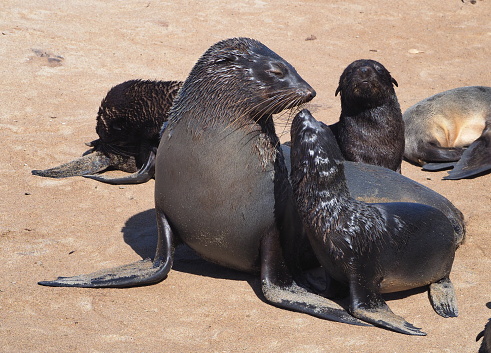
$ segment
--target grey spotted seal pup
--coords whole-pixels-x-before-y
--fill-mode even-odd
[[[423,166],[424,170],[430,171],[453,168],[444,179],[458,179],[476,176],[491,169],[491,139],[489,125],[491,121],[491,87],[481,86],[469,86],[456,88],[439,93],[425,99],[415,104],[406,110],[403,115],[405,126],[405,148],[404,157],[412,163]]]
[[[341,100],[341,114],[338,122],[330,126],[337,140],[342,153],[346,160],[377,165],[400,172],[404,149],[404,126],[401,109],[393,86],[398,86],[397,82],[382,64],[373,60],[361,59],[353,62],[347,66],[340,77],[338,86],[335,95],[340,94]]]
[[[443,317],[456,317],[458,313],[454,289],[449,277],[458,243],[458,238],[451,222],[440,210],[426,205],[414,203],[383,203],[369,204],[355,200],[350,195],[344,174],[343,157],[338,148],[333,134],[321,124],[306,110],[302,110],[293,120],[291,131],[292,150],[291,155],[292,163],[291,180],[295,201],[309,239],[318,260],[332,279],[349,287],[350,313],[361,320],[401,333],[413,335],[426,335],[422,331],[391,311],[382,297],[382,293],[401,291],[429,285],[430,300],[435,311]]]
[[[44,170],[33,170],[32,174],[45,177],[60,178],[74,176],[83,176],[113,184],[142,183],[152,178],[154,174],[154,167],[155,155],[159,142],[159,134],[163,123],[167,121],[169,110],[173,100],[182,84],[180,81],[166,81],[130,80],[117,85],[110,89],[106,96],[102,101],[97,116],[96,132],[100,138],[88,144],[92,149],[79,158],[56,167]],[[119,178],[112,178],[101,175],[91,175],[109,169],[117,169],[134,174]]]

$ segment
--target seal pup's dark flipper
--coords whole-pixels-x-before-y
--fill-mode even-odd
[[[165,215],[157,210],[158,238],[156,253],[154,260],[148,259],[110,269],[103,270],[92,273],[70,277],[59,277],[55,280],[38,282],[38,284],[45,286],[64,287],[80,287],[91,288],[114,287],[127,287],[147,285],[159,282],[166,278],[172,266],[175,246],[173,233]]]
[[[372,285],[361,276],[350,279],[350,298],[351,306],[350,311],[352,315],[364,321],[369,322],[377,326],[398,332],[403,334],[424,336],[427,334],[404,319],[404,318],[393,313],[388,306],[385,301]]]
[[[438,281],[430,284],[429,288],[429,292],[430,300],[434,309],[436,313],[445,318],[450,317],[457,317],[458,313],[455,290],[452,283],[448,277],[446,277]]]
[[[458,163],[456,162],[446,162],[438,163],[434,162],[436,163],[429,163],[425,164],[422,168],[422,170],[427,171],[439,171],[452,168]]]
[[[87,175],[83,175],[83,177],[99,181],[105,183],[116,185],[129,184],[139,184],[144,183],[155,177],[155,166],[156,150],[151,150],[145,165],[143,165],[141,169],[136,172],[131,174],[124,177],[114,178],[107,177],[103,175],[93,175],[91,174]]]
[[[491,169],[491,121],[486,123],[486,126],[481,136],[469,146],[463,154],[461,158],[455,166],[453,170],[448,173],[449,174],[442,179],[449,180],[454,180],[471,177],[487,171]]]
[[[112,166],[112,162],[111,158],[102,153],[97,151],[98,152],[89,153],[70,162],[65,163],[59,166],[44,170],[32,170],[31,173],[38,176],[56,178],[62,178],[76,176],[83,176],[81,175],[96,173],[104,170]]]
[[[333,321],[362,326],[370,326],[350,315],[346,310],[334,302],[308,291],[295,283],[292,278],[283,259],[278,231],[274,229],[263,237],[261,244],[261,275],[262,291],[265,298],[269,303],[278,307],[290,310],[305,313],[317,317]]]

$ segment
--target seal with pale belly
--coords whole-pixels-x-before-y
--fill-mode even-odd
[[[43,285],[86,287],[125,287],[156,283],[166,277],[172,266],[174,247],[181,242],[187,243],[203,257],[213,262],[240,270],[261,273],[263,293],[267,301],[278,306],[332,320],[355,324],[361,324],[338,305],[297,285],[293,277],[302,279],[295,266],[299,263],[300,269],[318,265],[311,251],[297,254],[304,246],[300,221],[294,209],[287,168],[270,115],[308,101],[314,97],[315,92],[296,72],[292,66],[262,44],[252,39],[239,38],[222,41],[211,47],[196,64],[180,91],[170,112],[170,124],[162,133],[156,164],[155,200],[158,228],[158,242],[155,258],[90,274],[39,282]],[[404,197],[424,199],[428,202],[435,202],[455,217],[455,222],[464,230],[461,215],[448,200],[428,189],[387,169],[365,171],[361,167],[352,174],[358,179],[353,183],[363,197],[401,197],[400,189],[407,190]],[[384,193],[394,174],[407,188],[391,188],[396,193]],[[364,184],[371,173],[382,176],[373,184]]]
[[[335,281],[348,285],[350,300],[350,313],[361,320],[402,333],[414,335],[426,335],[422,331],[392,312],[383,299],[381,293],[395,292],[429,285],[430,298],[435,312],[444,317],[453,317],[458,315],[454,288],[449,277],[459,240],[452,223],[440,210],[423,204],[398,202],[369,204],[355,200],[350,195],[344,174],[343,157],[332,132],[322,124],[315,120],[306,109],[295,115],[292,125],[291,180],[296,205],[314,252],[321,265]]]
[[[479,86],[470,86],[457,88],[438,93],[415,104],[406,110],[403,115],[405,126],[405,148],[404,157],[411,162],[423,166],[423,170],[433,171],[454,167],[444,179],[461,179],[475,176],[491,169],[491,87]]]

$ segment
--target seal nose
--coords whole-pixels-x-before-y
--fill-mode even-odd
[[[308,83],[304,82],[304,87],[301,88],[302,92],[302,95],[306,96],[305,97],[305,101],[307,102],[311,100],[316,96],[316,92]]]
[[[366,78],[372,75],[373,71],[373,69],[369,66],[361,66],[358,70],[362,78]]]

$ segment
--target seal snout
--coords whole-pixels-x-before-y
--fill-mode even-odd
[[[316,95],[316,91],[306,82],[302,80],[302,82],[299,82],[297,87],[296,92],[299,96],[303,97],[303,103],[305,103],[311,101]]]

